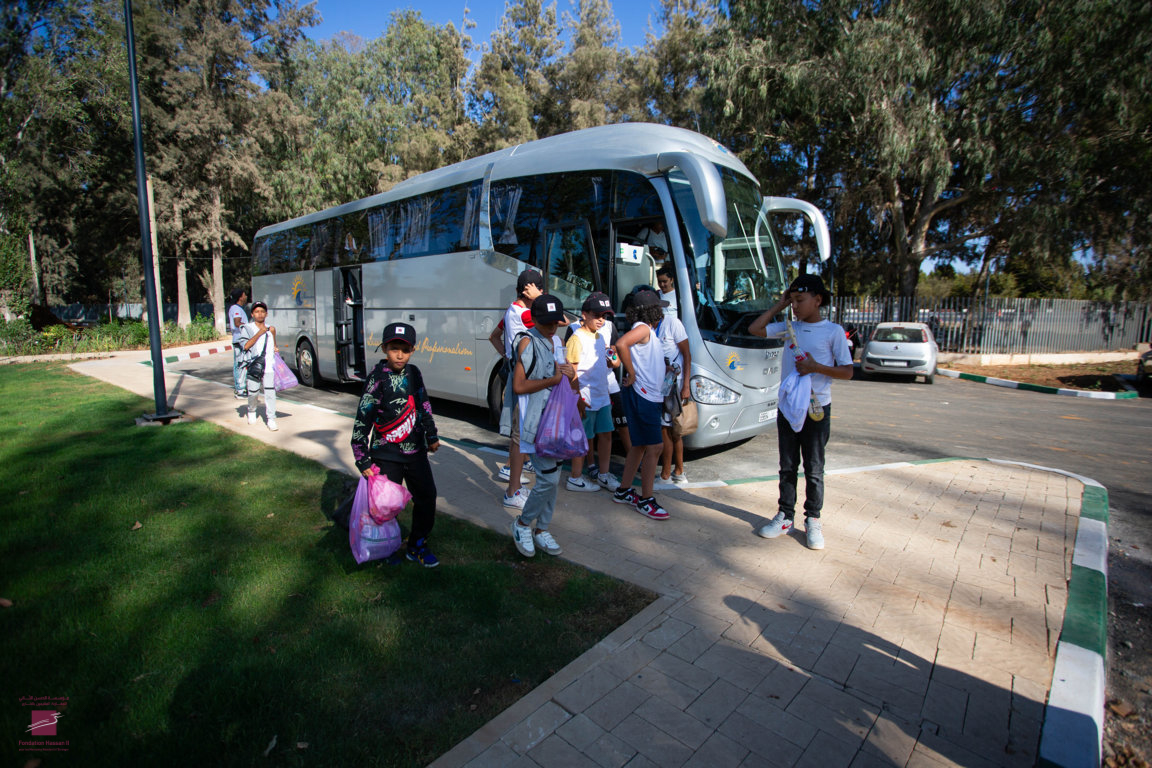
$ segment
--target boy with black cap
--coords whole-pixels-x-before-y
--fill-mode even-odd
[[[508,307],[503,318],[490,336],[489,341],[505,357],[510,372],[514,340],[533,326],[530,309],[534,300],[544,293],[545,282],[541,273],[534,269],[525,269],[517,278],[517,297]],[[528,494],[521,486],[525,479],[522,473],[535,471],[531,461],[525,461],[519,445],[518,430],[513,430],[509,450],[509,464],[500,466],[499,476],[509,482],[503,501],[505,507],[523,510]],[[513,418],[518,420],[518,413],[514,412]]]
[[[545,293],[534,300],[531,310],[534,327],[518,339],[514,351],[512,375],[506,393],[500,426],[501,434],[510,434],[513,407],[518,408],[520,447],[525,456],[535,454],[534,444],[542,413],[554,386],[575,386],[576,372],[571,364],[556,362],[554,340],[558,326],[565,319],[563,306],[558,298]],[[550,457],[535,455],[537,479],[518,517],[512,521],[511,532],[517,550],[526,557],[532,557],[537,547],[552,555],[558,555],[563,552],[548,529],[554,512],[560,474],[560,463]]]
[[[823,502],[823,480],[826,445],[830,437],[831,379],[851,380],[853,373],[852,358],[843,327],[821,318],[821,308],[830,304],[831,296],[818,275],[804,274],[795,279],[776,304],[751,323],[748,331],[754,335],[777,338],[786,332],[786,323],[771,320],[790,305],[796,318],[794,329],[798,345],[806,355],[801,361],[785,353],[782,372],[785,383],[793,374],[810,379],[811,393],[823,408],[823,417],[815,421],[807,412],[809,397],[797,398],[793,411],[800,407],[804,413],[785,413],[784,382],[781,387],[781,414],[777,417],[778,442],[780,461],[778,514],[767,524],[756,531],[763,538],[776,538],[793,528],[797,490],[798,465],[802,456],[806,485],[805,509],[806,544],[812,550],[824,549],[820,514]],[[803,425],[796,430],[791,423],[792,419]]]
[[[608,334],[602,332],[606,325],[611,324],[613,313],[609,297],[601,292],[592,292],[582,304],[582,319],[575,327],[566,345],[566,358],[576,369],[583,412],[583,425],[590,447],[590,453],[595,450],[603,471],[588,479],[582,476],[585,457],[577,457],[571,461],[571,474],[565,486],[567,490],[575,492],[596,492],[601,485],[613,491],[619,486],[610,473],[611,439],[614,428],[608,380],[612,375],[609,370],[619,366],[619,362],[611,348]]]
[[[407,541],[406,558],[430,568],[437,566],[439,561],[429,548],[427,539],[433,527],[437,492],[427,454],[437,452],[440,445],[428,395],[419,368],[409,363],[416,341],[414,328],[404,323],[390,323],[385,329],[382,344],[385,355],[368,376],[354,422],[351,443],[356,465],[364,476],[382,473],[395,483],[405,483],[413,498],[412,527]]]

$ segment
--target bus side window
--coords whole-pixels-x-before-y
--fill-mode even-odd
[[[494,250],[527,263],[533,263],[532,252],[542,212],[549,198],[554,176],[533,176],[492,183],[490,194],[489,210]]]

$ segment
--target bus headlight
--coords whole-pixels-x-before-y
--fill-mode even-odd
[[[700,376],[693,376],[690,381],[693,398],[700,403],[714,405],[734,404],[739,400],[740,394],[710,379]]]

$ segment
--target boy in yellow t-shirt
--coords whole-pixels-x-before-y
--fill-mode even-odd
[[[585,433],[599,458],[599,466],[607,473],[610,466],[611,450],[611,438],[614,428],[607,380],[609,368],[617,367],[619,362],[600,330],[613,316],[609,298],[604,293],[594,292],[587,297],[582,306],[582,319],[580,327],[573,332],[566,346],[566,359],[576,370],[579,382],[580,404]],[[584,456],[572,459],[570,476],[566,484],[567,490],[575,492],[596,492],[599,486],[583,477]],[[607,485],[606,479],[600,483]]]

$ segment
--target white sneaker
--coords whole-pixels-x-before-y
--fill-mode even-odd
[[[502,465],[499,470],[499,476],[502,480],[507,481],[511,479],[511,470],[509,465]],[[522,470],[520,478],[521,483],[527,483],[529,479],[524,471]]]
[[[254,410],[249,410],[247,416],[247,420],[248,424],[253,425],[257,423],[257,416]]]
[[[586,480],[582,477],[576,478],[570,478],[567,480],[566,489],[573,492],[595,492],[599,490],[598,486]]]
[[[267,425],[268,429],[273,432],[278,431],[278,425],[276,419],[268,419]]]
[[[814,550],[822,550],[824,547],[824,538],[822,532],[822,526],[820,518],[807,517],[805,522],[806,530],[806,543],[808,548]]]
[[[793,526],[793,521],[786,519],[783,512],[778,512],[774,518],[766,525],[760,528],[756,531],[757,535],[766,538],[775,538],[790,531]]]
[[[511,526],[511,532],[516,548],[524,557],[533,557],[535,553],[535,545],[533,541],[532,531],[531,527],[520,525],[517,518],[512,521]]]
[[[523,471],[527,473],[535,474],[536,472],[534,465],[530,458],[525,460]]]
[[[503,506],[520,510],[523,509],[527,500],[528,494],[521,488],[511,495],[505,494],[503,498]]]
[[[684,473],[673,473],[671,476],[671,480],[673,484],[680,485],[685,485],[688,481]]]
[[[562,549],[551,534],[547,531],[537,531],[534,536],[534,540],[535,546],[547,554],[555,556],[562,554]]]
[[[597,481],[600,486],[611,492],[615,492],[620,487],[620,481],[612,475],[607,473],[597,475]]]

